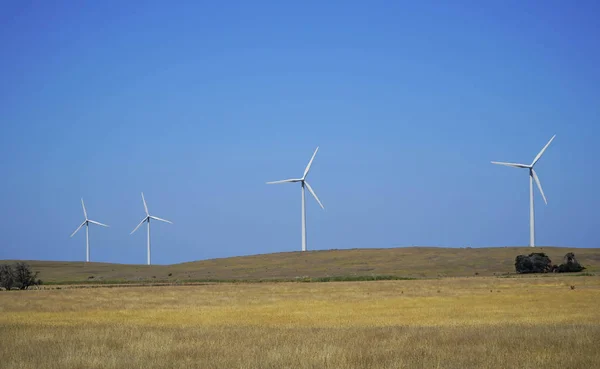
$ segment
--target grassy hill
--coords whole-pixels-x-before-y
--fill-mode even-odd
[[[214,259],[170,265],[133,265],[98,263],[39,261],[27,261],[45,282],[55,283],[76,282],[124,281],[132,282],[151,281],[246,280],[293,279],[298,277],[357,276],[387,275],[420,278],[484,275],[500,275],[514,272],[514,260],[517,255],[534,252],[545,252],[556,264],[560,264],[564,255],[568,252],[574,252],[579,261],[592,273],[600,271],[600,249],[577,248],[539,247],[534,249],[525,247],[475,248],[453,248],[412,247],[406,248],[333,250],[301,252],[292,252]]]

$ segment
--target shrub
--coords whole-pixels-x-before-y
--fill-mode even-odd
[[[29,265],[22,262],[18,262],[13,266],[6,264],[0,266],[0,286],[10,291],[14,287],[23,290],[27,289],[31,286],[40,285],[43,283],[41,279],[36,279],[38,273],[33,273]]]
[[[583,267],[579,264],[562,264],[558,267],[558,271],[559,273],[570,272],[579,272],[585,269],[584,267]]]
[[[19,289],[24,290],[28,289],[31,286],[37,285],[38,279],[36,279],[38,272],[33,273],[29,265],[23,262],[19,262],[15,264],[15,279],[16,285]]]
[[[15,284],[15,274],[13,269],[12,266],[7,264],[2,264],[4,265],[0,265],[0,286],[8,290],[12,289],[12,288]]]
[[[548,256],[544,253],[532,253],[528,255],[520,255],[516,257],[515,262],[515,268],[518,273],[546,273],[552,270],[553,266],[551,261]]]
[[[568,253],[564,256],[563,261],[563,262],[558,268],[558,272],[579,272],[585,269],[582,265],[578,262],[573,253]]]

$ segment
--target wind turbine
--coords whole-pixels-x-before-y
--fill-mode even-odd
[[[267,184],[274,184],[299,182],[301,182],[302,200],[302,251],[306,251],[306,220],[305,197],[305,186],[321,207],[323,209],[325,209],[323,205],[312,188],[306,180],[308,174],[314,159],[318,151],[319,147],[317,147],[305,170],[302,178],[296,179],[289,179],[271,182],[267,182]]]
[[[146,214],[146,216],[137,226],[130,234],[132,234],[145,222],[147,222],[147,264],[150,265],[151,263],[151,258],[150,237],[150,220],[152,219],[172,224],[174,224],[170,221],[153,216],[150,215],[148,209],[144,196],[143,191],[141,194]]]
[[[535,164],[539,161],[541,157],[556,136],[555,134],[538,154],[530,165],[524,164],[509,163],[503,162],[497,162],[493,161],[490,163],[495,164],[502,165],[511,167],[529,169],[530,205],[530,247],[535,247],[535,231],[534,208],[534,198],[533,181],[535,181],[539,189],[543,199],[547,205],[547,200],[545,196],[542,188],[541,183],[534,169]]]
[[[86,228],[86,262],[89,262],[90,251],[89,246],[89,223],[95,224],[98,225],[105,227],[109,227],[109,226],[98,222],[93,220],[88,219],[87,211],[86,210],[83,199],[81,199],[81,202],[85,219],[83,223],[72,233],[70,237],[73,237],[85,224]]]

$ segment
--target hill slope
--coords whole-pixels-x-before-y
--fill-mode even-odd
[[[526,247],[476,248],[467,249],[456,248],[411,247],[407,248],[337,250],[278,253],[207,260],[170,265],[133,265],[98,263],[38,261],[28,261],[35,271],[40,271],[39,277],[46,282],[116,281],[165,280],[231,280],[292,279],[297,277],[354,276],[387,275],[406,277],[471,276],[477,273],[481,275],[497,275],[507,273],[514,273],[514,260],[517,255],[534,252],[545,252],[556,264],[560,264],[564,255],[568,252],[574,252],[579,261],[591,272],[600,271],[600,249],[577,248],[538,247],[534,249]]]

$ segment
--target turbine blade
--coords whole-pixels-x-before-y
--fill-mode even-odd
[[[81,201],[84,214],[86,220],[87,219],[88,219],[87,213],[84,203],[83,198],[81,198]]]
[[[283,180],[268,182],[265,183],[267,184],[273,184],[288,183],[299,182],[303,180],[301,179],[285,179],[287,180]]]
[[[149,218],[168,223],[173,224],[171,221],[157,217],[153,216],[149,216]]]
[[[490,163],[494,164],[507,166],[511,167],[522,168],[530,168],[530,166],[529,165],[513,163],[499,162],[493,161]]]
[[[549,141],[538,154],[533,161],[531,165],[533,167],[539,160],[548,147],[554,139],[556,136],[555,134]]]
[[[148,209],[144,196],[143,191],[141,194],[143,201],[144,206],[146,214],[148,215],[146,216],[149,216],[149,212]]]
[[[71,237],[72,237],[86,224],[87,220],[83,222],[70,236]]]
[[[305,179],[310,169],[314,159],[319,149],[319,147],[317,147],[313,154],[313,155],[310,160],[304,172],[302,180],[303,179]]]
[[[531,173],[532,173],[534,179],[539,189],[544,201],[546,204],[547,206],[547,200],[544,193],[542,188],[541,183],[535,171],[532,169]]]
[[[106,227],[110,227],[107,225],[96,221],[90,220],[88,220],[88,222],[98,225]]]
[[[137,226],[130,234],[132,234],[145,222],[149,219],[149,216],[148,216],[144,218]]]
[[[313,196],[319,204],[323,210],[324,208],[324,206],[323,205],[312,188],[309,184],[309,183],[305,181],[306,182],[304,182],[306,186],[309,191]]]

